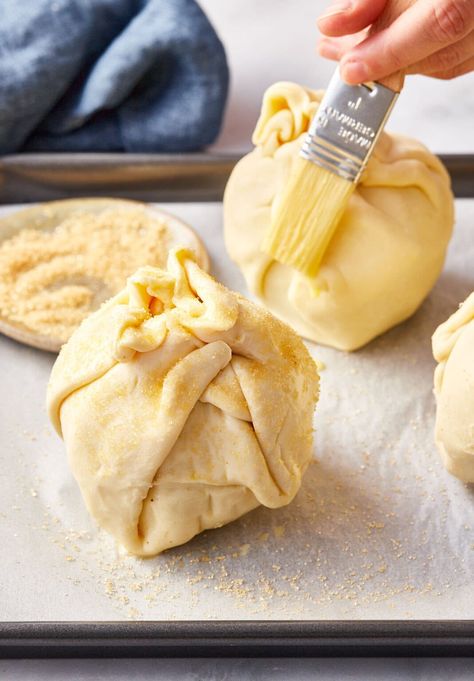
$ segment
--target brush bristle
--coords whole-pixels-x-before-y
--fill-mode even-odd
[[[277,210],[260,248],[280,262],[292,266],[307,276],[315,276],[354,189],[355,184],[301,157],[298,157]]]

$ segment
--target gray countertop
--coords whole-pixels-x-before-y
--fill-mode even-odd
[[[406,659],[273,659],[213,659],[161,660],[157,659],[141,660],[55,660],[0,661],[0,678],[10,681],[34,681],[38,680],[59,681],[66,679],[70,681],[140,680],[169,681],[238,681],[307,681],[315,679],[319,681],[436,681],[471,681],[474,676],[474,661],[469,659]]]

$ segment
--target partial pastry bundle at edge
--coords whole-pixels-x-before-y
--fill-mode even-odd
[[[140,268],[128,281],[126,288],[83,322],[63,348],[54,366],[48,388],[48,411],[55,428],[64,439],[70,462],[90,514],[131,553],[148,556],[185,542],[203,530],[222,526],[261,504],[274,509],[290,502],[300,487],[302,476],[312,457],[312,426],[319,381],[315,363],[297,334],[266,311],[219,284],[196,264],[193,254],[181,249],[170,252],[167,271],[151,267]]]
[[[292,83],[276,83],[264,95],[261,114],[253,136],[255,148],[236,165],[229,180],[224,196],[224,220],[226,245],[230,256],[241,269],[250,290],[276,315],[308,339],[344,350],[355,350],[414,313],[433,286],[442,268],[453,225],[454,205],[449,176],[440,161],[419,142],[402,136],[383,133],[324,256],[318,274],[308,277],[274,260],[260,249],[299,153],[304,136],[322,98],[322,94]]]
[[[434,380],[437,408],[435,438],[445,466],[449,472],[465,482],[474,482],[474,293],[472,293],[454,314],[445,322],[438,327],[433,336],[433,354],[439,364],[436,368]]]

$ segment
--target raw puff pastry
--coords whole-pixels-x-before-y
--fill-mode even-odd
[[[433,336],[433,349],[434,357],[439,363],[435,371],[435,393],[437,401],[437,409],[435,438],[444,463],[449,472],[466,482],[474,482],[474,293],[472,293],[455,313],[445,322],[439,326]]]
[[[288,323],[306,338],[344,350],[354,350],[408,317],[414,312],[431,289],[441,270],[453,223],[453,202],[449,177],[439,160],[417,141],[396,135],[382,134],[362,180],[350,200],[347,210],[325,255],[318,275],[311,280],[260,251],[260,245],[289,175],[293,160],[297,157],[305,133],[323,95],[292,83],[276,83],[264,95],[261,115],[252,138],[256,148],[236,165],[226,188],[224,203],[225,243],[230,256],[241,268],[251,292],[260,298],[273,313]]]
[[[216,282],[196,264],[190,252],[181,250],[170,252],[167,271],[149,267],[139,269],[124,290],[84,321],[61,351],[53,369],[48,389],[48,412],[57,431],[64,439],[73,471],[90,514],[131,553],[148,556],[185,542],[201,531],[228,523],[261,504],[273,509],[289,503],[298,491],[303,474],[312,456],[312,417],[318,394],[318,376],[315,364],[297,334],[264,310]]]

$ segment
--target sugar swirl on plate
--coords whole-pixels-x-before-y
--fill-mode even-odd
[[[194,232],[178,219],[154,207],[137,202],[117,199],[76,199],[41,204],[9,214],[0,220],[0,323],[0,331],[23,342],[48,350],[57,351],[83,319],[121,289],[127,277],[142,265],[164,266],[170,247],[179,244],[194,250],[202,266],[208,268],[208,258],[204,247]]]

